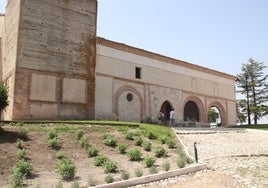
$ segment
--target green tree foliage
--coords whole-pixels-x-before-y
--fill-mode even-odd
[[[268,114],[268,108],[267,104],[268,100],[268,86],[267,81],[268,75],[265,75],[263,71],[266,67],[263,62],[258,62],[250,58],[247,64],[243,64],[242,67],[242,72],[241,73],[237,75],[237,86],[241,89],[237,91],[243,95],[246,95],[246,102],[247,104],[245,108],[246,108],[248,120],[248,124],[251,124],[251,114],[253,114],[254,124],[257,124],[258,119]],[[245,111],[246,110],[242,109],[241,112]]]
[[[1,111],[7,107],[9,103],[8,102],[8,92],[6,86],[4,86],[1,82],[0,84],[0,111]]]
[[[215,109],[211,108],[210,108],[208,112],[208,122],[213,123],[211,122],[216,122],[217,119],[219,115],[218,114]]]

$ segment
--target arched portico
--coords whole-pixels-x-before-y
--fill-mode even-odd
[[[204,122],[204,106],[199,98],[194,96],[190,96],[192,97],[188,97],[185,101],[184,104],[183,117],[184,121],[191,121]]]

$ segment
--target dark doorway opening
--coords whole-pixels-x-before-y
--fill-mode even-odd
[[[169,119],[169,114],[172,108],[171,104],[169,103],[171,102],[165,101],[162,105],[160,110],[164,115],[164,121],[169,121],[170,117]]]
[[[185,104],[184,111],[184,121],[199,121],[199,110],[197,104],[193,101],[189,101]]]

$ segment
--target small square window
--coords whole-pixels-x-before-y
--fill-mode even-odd
[[[141,68],[140,67],[136,67],[135,70],[135,78],[137,79],[141,79]]]

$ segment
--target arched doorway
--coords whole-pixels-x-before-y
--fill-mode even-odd
[[[199,109],[197,105],[194,101],[189,101],[185,104],[184,109],[184,121],[199,121],[200,117],[199,113]]]
[[[172,106],[170,102],[168,101],[164,101],[166,102],[162,103],[160,111],[164,114],[164,121],[169,121],[169,114],[172,108]]]
[[[216,123],[218,126],[222,126],[225,125],[226,121],[225,112],[224,108],[220,103],[216,102],[215,102],[211,104],[210,103],[208,110],[208,123],[209,121],[209,113],[211,110],[215,111],[216,114],[217,112],[217,117],[215,121],[212,123]]]

